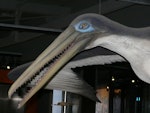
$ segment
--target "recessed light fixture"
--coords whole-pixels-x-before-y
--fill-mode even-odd
[[[130,81],[133,83],[135,83],[135,80]]]
[[[8,69],[10,69],[10,66],[5,67]]]
[[[105,87],[108,89],[106,90],[109,90],[109,86]]]
[[[112,81],[115,81],[115,79],[112,75]]]

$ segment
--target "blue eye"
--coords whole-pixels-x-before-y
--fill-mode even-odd
[[[94,29],[90,23],[86,21],[83,21],[79,22],[79,23],[75,25],[75,29],[78,31],[83,32],[90,32],[94,30]]]

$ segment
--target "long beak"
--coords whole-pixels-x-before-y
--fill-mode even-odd
[[[75,31],[74,28],[70,27],[69,27],[61,34],[58,37],[46,50],[41,53],[38,57],[26,71],[18,78],[10,88],[8,92],[9,99],[17,89],[26,83],[30,80],[35,78],[35,76],[43,74],[42,75],[42,77],[38,80],[36,81],[36,85],[32,87],[28,93],[23,97],[22,101],[19,102],[18,107],[19,108],[23,106],[35,93],[39,90],[56,75],[56,74],[69,60],[79,52],[82,51],[91,40],[91,39],[86,37],[85,39],[81,39],[83,38],[83,34],[80,33]],[[44,74],[43,72],[44,70]]]

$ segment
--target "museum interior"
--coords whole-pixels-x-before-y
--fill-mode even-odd
[[[150,0],[76,0],[72,1],[68,0],[0,0],[0,82],[0,113],[150,113],[150,81],[147,74],[146,78],[143,73],[146,71],[149,72],[150,47],[148,48],[150,44],[149,40],[150,36],[150,10]],[[87,32],[85,37],[91,41],[91,46],[89,47],[90,43],[86,42],[84,48],[81,43],[81,50],[76,53],[72,52],[75,56],[69,57],[71,51],[73,51],[74,43],[73,41],[68,47],[63,44],[61,43],[67,43],[67,39],[61,40],[62,36],[60,39],[60,43],[55,47],[55,45],[50,46],[57,37],[64,32],[75,18],[83,14],[91,15],[90,13],[101,15],[105,17],[102,23],[97,23],[97,26],[106,25],[104,30],[100,27],[93,29],[99,29],[103,31],[101,33],[105,32],[107,25],[111,26],[111,30],[109,33],[103,34],[107,37],[111,32],[113,37],[117,36],[116,40],[108,40],[111,45],[111,41],[116,41],[118,46],[107,48],[107,44],[103,46],[97,46],[92,47],[92,41],[95,44],[100,42],[93,40],[97,38],[90,37],[93,31]],[[35,78],[35,74],[47,77],[51,73],[58,67],[59,67],[54,73],[51,78],[47,78],[43,85],[20,107],[21,104],[28,95],[25,93],[31,93],[33,89],[39,86],[45,79],[40,78],[40,76],[36,82],[31,83],[23,79],[29,79],[30,82]],[[84,35],[84,30],[94,25],[86,23],[87,21],[81,26],[79,26],[79,30],[83,31],[79,37],[79,38]],[[114,29],[115,27],[111,21],[116,22],[118,26],[127,26],[123,32],[121,28]],[[62,52],[58,54],[58,58],[49,58],[58,51],[59,45]],[[132,56],[135,51],[129,48],[131,46],[137,48],[138,55]],[[116,51],[123,46],[127,50],[124,52],[122,48],[120,54]],[[82,39],[76,39],[77,46],[80,46],[80,42],[84,41]],[[51,49],[49,53],[43,52],[49,45]],[[59,59],[61,59],[69,58],[63,65]],[[17,79],[22,76],[24,71],[28,74],[21,79]],[[45,68],[48,70],[48,64],[52,71],[41,71]],[[56,76],[61,77],[57,82],[53,80]],[[122,38],[127,37],[123,43],[118,39],[124,39]],[[34,73],[33,77],[27,78],[32,72]],[[41,62],[39,55],[44,56]],[[147,48],[146,55],[141,52],[146,50]],[[138,65],[137,67],[133,67],[132,63]],[[105,23],[105,19],[112,20]],[[64,50],[63,51],[63,45],[68,48]],[[132,33],[132,27],[136,32]],[[52,59],[52,61],[48,61],[44,59]],[[74,34],[71,37],[68,33],[68,37],[72,38]],[[73,49],[68,49],[70,45]],[[42,61],[46,63],[42,65]],[[75,29],[78,30],[78,29],[75,25]],[[143,32],[140,35],[140,30]],[[90,40],[89,37],[94,39]],[[139,47],[140,43],[142,46]]]

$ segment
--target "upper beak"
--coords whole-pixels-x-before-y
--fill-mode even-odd
[[[19,108],[25,104],[35,93],[54,77],[59,70],[61,68],[74,56],[79,52],[83,50],[91,41],[91,39],[87,37],[84,38],[84,34],[76,31],[75,30],[74,28],[70,26],[64,32],[60,34],[56,40],[44,51],[39,55],[29,68],[27,68],[23,74],[18,78],[10,88],[8,92],[8,95],[10,99],[11,97],[16,90],[31,79],[38,75],[41,75],[40,71],[44,71],[44,72],[41,78],[37,81],[36,85],[32,87],[30,91],[23,97],[22,101],[18,104],[18,108]],[[43,69],[46,68],[46,70]]]

